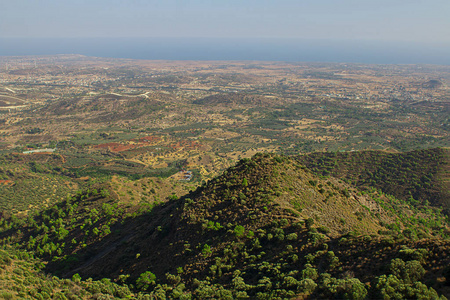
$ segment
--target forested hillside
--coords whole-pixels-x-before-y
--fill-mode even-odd
[[[244,159],[217,177],[179,198],[173,195],[166,203],[132,205],[121,202],[108,186],[100,184],[79,192],[50,208],[24,218],[2,218],[0,236],[5,251],[1,252],[5,266],[2,292],[6,297],[43,298],[48,296],[75,299],[109,295],[113,297],[201,299],[211,298],[228,299],[244,298],[261,299],[295,298],[310,299],[338,298],[342,299],[418,298],[433,299],[450,295],[449,219],[440,209],[427,204],[415,205],[378,191],[364,192],[334,177],[317,176],[296,159],[270,154],[258,154],[250,159]],[[47,284],[34,278],[43,278],[43,273],[57,275]],[[34,282],[30,288],[23,284],[26,280]],[[31,266],[27,272],[20,265]],[[21,276],[10,277],[13,273]]]
[[[448,215],[450,211],[450,150],[442,148],[433,148],[435,149],[420,150],[402,153],[390,153],[382,151],[364,151],[329,153],[325,152],[318,152],[299,156],[298,160],[318,175],[329,176],[340,178],[364,190],[379,189],[386,193],[409,202],[414,205],[429,203],[436,206],[443,206]]]

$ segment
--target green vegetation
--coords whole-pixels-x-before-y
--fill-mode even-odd
[[[39,260],[34,257],[32,253],[8,247],[0,251],[0,298],[5,299],[79,299],[106,298],[128,298],[134,295],[126,285],[119,285],[106,278],[96,281],[91,279],[81,280],[78,274],[74,275],[72,279],[62,279],[55,276],[46,275],[44,271],[44,264]],[[140,296],[132,298],[139,299]]]
[[[39,57],[39,67],[24,69],[30,57],[5,57],[8,68],[0,70],[4,87],[0,89],[0,125],[0,298],[13,299],[441,299],[450,296],[450,196],[449,151],[448,66],[367,66],[352,64],[312,64],[224,62],[148,62],[67,56]],[[23,108],[9,110],[11,94]],[[46,148],[56,149],[51,153],[22,153],[28,150],[41,150]]]
[[[312,299],[335,298],[356,299],[401,298],[425,296],[431,298],[442,297],[447,294],[448,273],[450,241],[446,240],[449,226],[447,219],[431,208],[420,212],[423,219],[440,220],[441,224],[412,223],[410,208],[399,205],[396,212],[369,203],[382,203],[368,197],[365,202],[370,208],[353,199],[362,196],[360,192],[337,180],[317,177],[290,157],[257,153],[252,159],[243,159],[234,167],[183,197],[173,197],[167,202],[159,205],[138,207],[119,204],[108,190],[89,188],[48,209],[24,219],[14,217],[0,220],[0,238],[6,252],[13,247],[46,264],[29,276],[42,276],[43,272],[53,273],[53,293],[60,290],[67,297],[66,286],[80,286],[79,297],[88,297],[92,290],[114,297],[129,297],[139,299],[146,297],[197,299],[213,298],[230,299],[246,297],[259,299],[304,297]],[[6,297],[18,295],[31,295],[29,289],[5,289]],[[400,200],[390,197],[391,204]]]
[[[414,151],[403,153],[389,153],[378,151],[365,151],[334,153],[315,153],[299,156],[298,160],[318,175],[331,176],[343,179],[366,191],[374,189],[379,189],[385,193],[401,199],[414,206],[430,203],[436,206],[443,206],[449,215],[450,209],[450,183],[449,179],[450,151],[439,148]]]

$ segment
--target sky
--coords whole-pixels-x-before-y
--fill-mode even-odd
[[[425,63],[450,64],[450,0],[218,0],[0,0],[0,55],[43,55],[72,53],[94,56],[149,59],[260,60],[360,62],[379,63]]]
[[[424,43],[450,44],[450,0],[378,0],[374,1],[362,0],[69,0],[0,0],[0,37],[65,37],[156,37],[275,38],[352,39],[393,41],[404,41]]]

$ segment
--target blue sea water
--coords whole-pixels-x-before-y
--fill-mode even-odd
[[[42,55],[65,54],[79,54],[88,56],[103,57],[160,60],[245,60],[268,61],[311,62],[338,62],[361,63],[390,64],[433,64],[450,65],[450,45],[432,45],[412,43],[342,40],[284,39],[259,39],[253,38],[247,39],[241,38],[237,39],[201,38],[0,38],[0,56]]]

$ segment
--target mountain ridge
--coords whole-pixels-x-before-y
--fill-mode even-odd
[[[444,255],[450,248],[450,243],[441,238],[442,230],[450,232],[438,210],[422,211],[388,196],[380,195],[378,201],[371,195],[365,195],[338,179],[318,177],[297,161],[289,157],[260,153],[249,159],[243,159],[235,166],[179,199],[173,197],[165,204],[136,207],[120,204],[103,186],[80,193],[60,204],[23,222],[4,223],[1,238],[4,242],[16,242],[48,260],[46,271],[65,277],[78,276],[100,279],[106,276],[130,284],[144,292],[153,293],[162,289],[171,298],[175,293],[196,298],[277,297],[323,298],[350,292],[372,297],[383,295],[383,288],[395,283],[384,282],[383,276],[389,276],[411,293],[423,293],[437,295],[433,287],[445,294],[448,277],[445,272],[450,258]],[[431,286],[414,284],[395,272],[394,263],[411,273],[406,265],[416,264],[423,274],[411,275],[426,279]],[[434,220],[434,224],[417,223],[413,217]],[[381,198],[392,201],[391,206],[380,201]],[[340,287],[333,292],[332,283]]]

